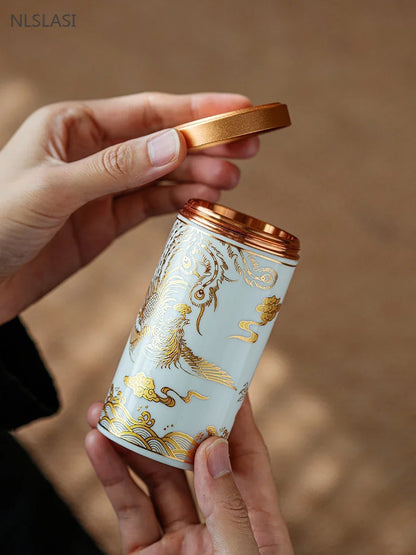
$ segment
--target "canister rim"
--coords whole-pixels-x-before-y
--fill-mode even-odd
[[[180,211],[180,214],[188,219],[197,223],[205,228],[252,247],[288,259],[299,260],[300,243],[298,238],[276,226],[219,204],[199,199],[190,199]]]

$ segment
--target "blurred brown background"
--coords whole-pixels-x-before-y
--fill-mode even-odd
[[[281,501],[297,554],[412,554],[416,548],[415,416],[414,281],[415,196],[412,179],[415,167],[414,123],[416,78],[414,28],[416,3],[411,1],[258,1],[236,0],[201,2],[181,0],[55,2],[3,1],[0,8],[0,140],[3,145],[23,119],[38,106],[57,100],[103,97],[147,90],[182,92],[211,90],[243,92],[256,104],[278,100],[289,104],[294,126],[262,138],[262,150],[256,159],[242,163],[241,187],[222,196],[222,202],[276,224],[301,237],[303,258],[251,389],[257,420],[269,447]],[[174,215],[153,220],[124,236],[94,262],[23,315],[53,373],[63,402],[59,416],[27,426],[18,435],[91,533],[110,555],[118,553],[118,534],[114,516],[84,454],[85,412],[91,401],[104,398],[124,343],[173,221]],[[10,13],[76,13],[77,29],[10,29]]]

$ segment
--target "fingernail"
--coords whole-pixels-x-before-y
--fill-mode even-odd
[[[148,141],[147,146],[149,158],[152,166],[157,167],[163,166],[175,159],[178,156],[180,145],[178,133],[173,129],[169,129],[157,135]]]
[[[224,438],[218,438],[206,449],[207,463],[209,474],[215,479],[231,472],[231,466],[229,454],[228,443]]]

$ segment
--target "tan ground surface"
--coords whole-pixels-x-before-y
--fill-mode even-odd
[[[3,144],[23,119],[37,106],[56,100],[112,96],[143,90],[189,91],[220,90],[244,92],[257,104],[278,100],[288,102],[293,120],[293,128],[264,137],[261,153],[255,160],[241,164],[243,175],[239,190],[223,196],[223,202],[266,219],[298,235],[302,242],[302,261],[251,390],[258,422],[269,446],[283,506],[297,554],[414,554],[416,542],[415,420],[414,277],[415,199],[414,188],[415,38],[416,3],[410,1],[310,2],[228,0],[224,2],[159,1],[60,1],[36,3],[3,1],[0,10],[0,139]],[[84,415],[89,403],[104,396],[132,322],[165,241],[173,216],[147,223],[119,240],[105,254],[23,315],[54,374],[63,401],[59,416],[28,426],[18,434],[80,518],[109,554],[119,553],[115,519],[83,452]],[[40,12],[77,13],[76,30],[10,30],[9,14]]]

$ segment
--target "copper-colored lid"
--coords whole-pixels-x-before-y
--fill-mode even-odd
[[[188,151],[192,152],[201,149],[225,143],[237,141],[253,135],[289,126],[291,124],[289,115],[287,105],[279,103],[271,103],[263,105],[237,110],[201,119],[193,121],[187,123],[176,127],[184,136],[188,146]]]
[[[190,199],[180,211],[181,215],[209,230],[244,244],[275,255],[292,260],[299,260],[300,241],[295,236],[273,225],[221,205],[198,199]]]

